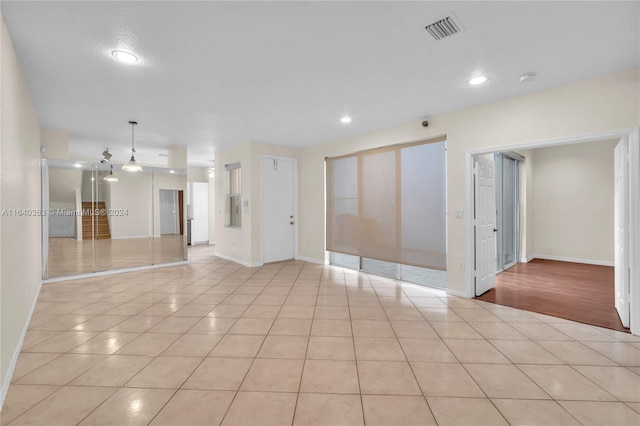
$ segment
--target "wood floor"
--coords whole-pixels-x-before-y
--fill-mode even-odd
[[[614,305],[614,268],[610,267],[535,259],[528,263],[520,263],[497,276],[496,287],[478,297],[480,300],[540,313],[616,330],[629,332],[621,324]]]
[[[184,241],[183,235],[164,235],[154,238],[143,238],[82,240],[78,241],[74,238],[49,238],[48,262],[45,273],[45,278],[53,278],[71,276],[99,271],[111,270],[174,262],[185,260]]]

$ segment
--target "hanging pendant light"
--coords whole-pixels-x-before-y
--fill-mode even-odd
[[[104,177],[103,180],[103,181],[112,182],[117,182],[119,181],[118,177],[113,174],[113,165],[111,165],[109,174]]]
[[[141,166],[136,163],[135,156],[136,151],[134,145],[134,127],[138,123],[134,121],[129,121],[129,123],[132,127],[132,154],[130,160],[127,164],[123,165],[122,170],[133,172],[140,172],[143,170]]]

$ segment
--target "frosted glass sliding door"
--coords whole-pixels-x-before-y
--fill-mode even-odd
[[[500,272],[513,266],[518,262],[519,250],[519,160],[513,158],[505,154],[495,154],[496,172],[497,181],[496,184],[497,230],[497,260],[496,271]]]
[[[446,270],[446,215],[445,211],[446,171],[445,139],[439,138],[423,142],[390,146],[329,159],[326,163],[327,188],[327,250],[375,260],[442,270]]]

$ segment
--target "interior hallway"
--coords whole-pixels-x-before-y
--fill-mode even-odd
[[[344,269],[293,261],[249,269],[213,256],[213,247],[191,247],[188,265],[43,285],[2,412],[2,424],[111,424],[197,425],[236,424],[328,425],[339,424],[401,425],[611,424],[636,425],[640,423],[640,337],[480,301],[448,296],[444,291]]]
[[[614,305],[614,267],[535,259],[528,263],[520,263],[496,276],[496,287],[481,295],[478,299],[525,310],[558,317],[620,331],[629,332],[622,325]]]

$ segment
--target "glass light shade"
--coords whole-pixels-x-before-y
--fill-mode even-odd
[[[103,181],[112,182],[118,182],[119,180],[111,171],[108,175],[103,178]]]
[[[130,172],[140,172],[143,170],[141,166],[137,164],[134,157],[132,156],[129,162],[126,164],[122,166],[122,170],[124,170]]]

